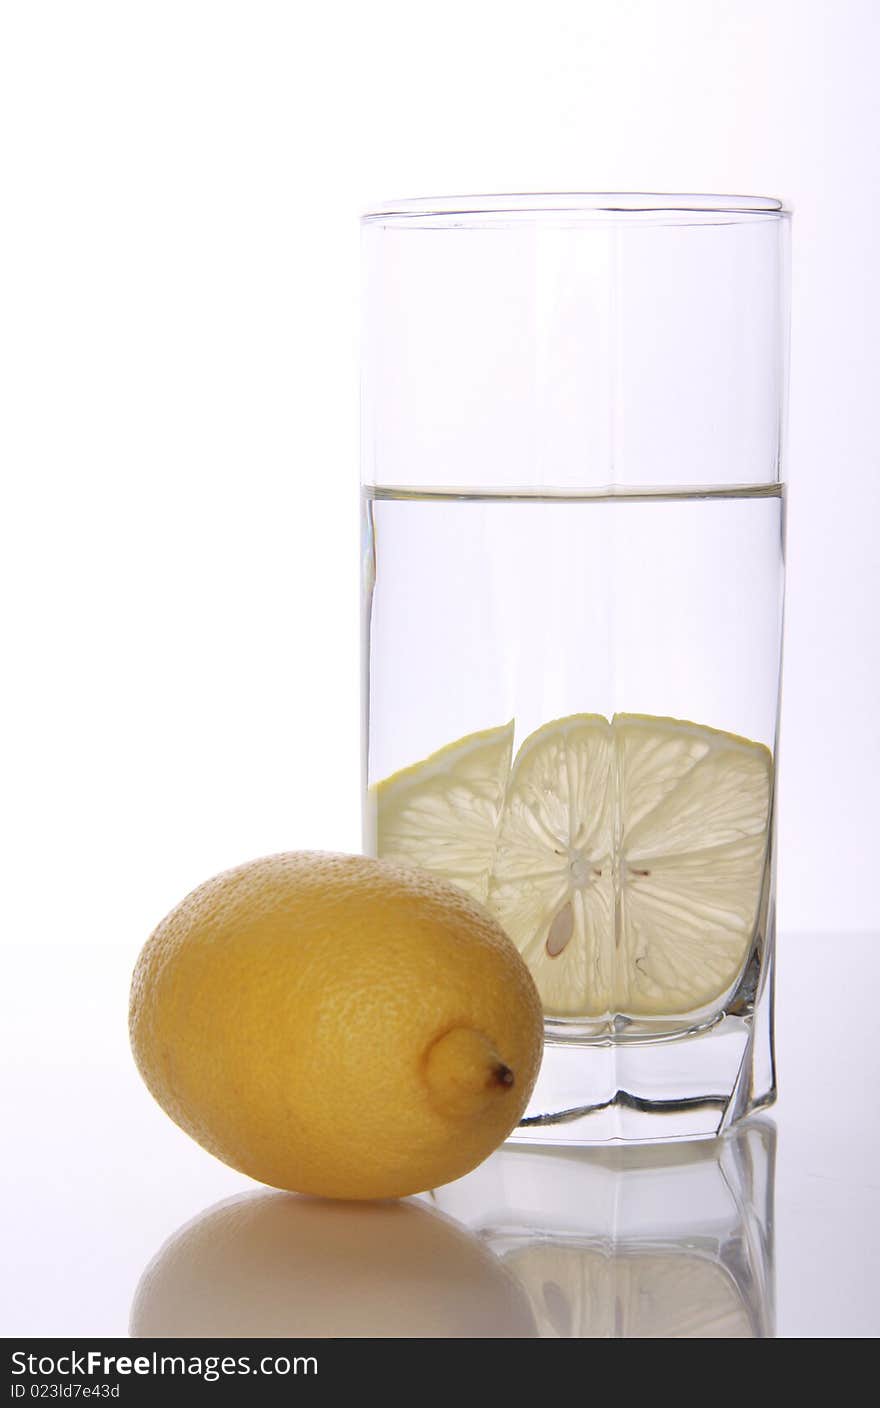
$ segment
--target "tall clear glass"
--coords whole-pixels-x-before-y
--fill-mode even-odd
[[[544,1000],[547,1043],[539,1082],[518,1137],[544,1142],[710,1136],[773,1098],[774,817],[784,569],[782,442],[787,376],[789,215],[777,200],[750,197],[568,194],[404,201],[364,216],[363,497],[365,672],[365,849],[442,874],[491,908],[524,955]]]

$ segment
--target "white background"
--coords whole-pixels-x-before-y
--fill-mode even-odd
[[[789,600],[784,710],[779,1021],[781,1086],[776,1238],[778,1333],[792,1337],[875,1335],[879,1269],[874,939],[851,936],[880,926],[873,846],[880,756],[876,408],[880,316],[879,5],[875,0],[511,0],[306,5],[297,0],[6,0],[0,11],[0,435],[3,632],[4,971],[0,991],[9,1147],[0,1163],[9,1286],[0,1326],[6,1334],[124,1333],[133,1289],[161,1240],[217,1199],[250,1185],[177,1131],[143,1090],[127,1052],[126,993],[133,957],[156,921],[204,876],[254,855],[291,847],[359,848],[357,401],[358,212],[388,196],[512,189],[728,190],[782,195],[795,205]],[[845,1041],[823,1029],[821,1012],[848,1013]]]
[[[294,847],[358,848],[357,385],[358,211],[385,196],[494,190],[609,189],[741,191],[784,195],[795,206],[789,602],[784,710],[781,846],[783,927],[840,934],[880,926],[880,898],[870,854],[880,753],[876,414],[880,273],[877,259],[880,5],[869,0],[569,0],[342,4],[6,0],[0,22],[3,551],[6,860],[13,898],[4,904],[4,939],[138,945],[163,913],[208,873],[263,852]]]

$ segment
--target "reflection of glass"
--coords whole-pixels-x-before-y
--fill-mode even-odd
[[[774,1336],[772,1221],[776,1131],[771,1123],[753,1120],[722,1140],[689,1143],[572,1150],[506,1147],[467,1178],[438,1191],[437,1204],[478,1231],[527,1291],[540,1337],[605,1338],[765,1338]]]
[[[278,1193],[251,1193],[214,1205],[173,1235],[143,1273],[131,1307],[130,1334],[136,1338],[336,1337],[375,1338],[530,1338],[537,1334],[528,1299],[518,1280],[481,1241],[451,1219],[418,1202],[355,1204],[325,1202]]]
[[[365,217],[363,485],[365,844],[369,852],[442,874],[488,905],[527,960],[543,1000],[548,1046],[521,1138],[558,1143],[714,1135],[773,1098],[774,776],[781,644],[784,508],[781,455],[786,383],[788,215],[776,199],[608,193],[478,197],[395,203]]]

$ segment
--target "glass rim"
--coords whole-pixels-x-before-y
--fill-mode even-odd
[[[581,218],[651,217],[665,219],[670,223],[711,222],[713,217],[726,223],[761,218],[787,218],[791,209],[779,197],[730,194],[620,192],[547,192],[543,193],[509,193],[410,198],[387,201],[364,212],[361,218],[363,224],[434,225],[449,223],[455,226],[493,222],[499,219],[525,220],[561,216],[574,220]]]

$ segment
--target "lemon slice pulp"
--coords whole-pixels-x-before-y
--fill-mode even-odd
[[[514,721],[500,727],[468,735],[371,787],[366,798],[366,848],[381,858],[423,868],[448,879],[477,899],[485,902],[496,840],[496,833],[510,769]]]
[[[520,748],[508,786],[488,894],[489,906],[521,951],[535,979],[547,1014],[595,1015],[606,1011],[614,986],[614,883],[611,864],[613,848],[613,731],[606,718],[584,714],[545,725],[530,736]]]

